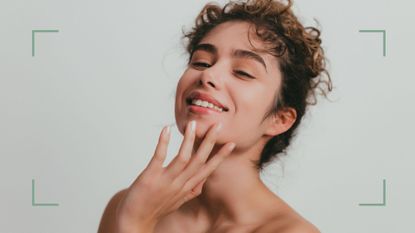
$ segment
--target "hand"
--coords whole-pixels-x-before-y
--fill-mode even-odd
[[[126,194],[119,204],[117,210],[117,219],[120,219],[119,224],[142,225],[155,225],[160,218],[178,209],[181,205],[197,196],[201,193],[203,185],[207,178],[218,166],[223,160],[235,147],[235,143],[227,143],[213,156],[206,162],[215,144],[220,125],[216,124],[209,129],[199,147],[194,155],[192,155],[193,147],[195,139],[196,123],[197,122],[193,121],[187,124],[183,141],[176,157],[163,169],[163,162],[165,161],[168,144],[170,137],[170,130],[166,126],[162,131],[155,152],[151,160],[147,166],[128,189]]]

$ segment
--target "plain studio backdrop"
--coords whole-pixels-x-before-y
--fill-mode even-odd
[[[60,1],[44,0],[38,1],[0,0],[0,233],[67,233],[96,232],[104,207],[114,193],[131,184],[151,158],[161,129],[165,125],[174,123],[174,100],[176,84],[185,68],[187,55],[181,42],[182,29],[190,29],[196,16],[206,1],[198,0],[154,1],[129,0],[125,1]],[[415,232],[413,224],[415,201],[413,138],[415,113],[412,101],[414,93],[413,58],[415,35],[411,22],[415,22],[414,3],[405,0],[391,1],[381,0],[349,1],[297,0],[293,8],[305,25],[316,26],[314,19],[318,19],[335,89],[331,95],[332,103],[319,97],[318,104],[307,113],[287,155],[269,166],[261,175],[268,186],[323,232],[350,233],[368,233]],[[168,162],[181,143],[181,136],[174,127]],[[359,30],[386,30],[385,55],[383,55],[383,32],[363,32]],[[49,32],[34,32],[36,51],[32,51],[32,30],[58,30]],[[361,203],[378,204],[366,206]]]

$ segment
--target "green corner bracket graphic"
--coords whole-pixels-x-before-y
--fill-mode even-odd
[[[46,33],[55,32],[59,32],[59,30],[32,30],[32,57],[36,56],[35,55],[35,33]]]
[[[383,56],[386,57],[386,30],[359,30],[359,32],[364,33],[382,33],[383,37]]]
[[[35,198],[35,181],[36,180],[32,179],[32,206],[57,206],[60,204],[56,203],[36,203]]]
[[[359,206],[386,206],[386,181],[387,180],[383,179],[383,199],[382,203],[360,203]]]

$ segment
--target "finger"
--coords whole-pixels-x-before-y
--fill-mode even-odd
[[[192,192],[193,197],[192,195],[192,198],[200,194],[201,194],[203,187],[203,186],[205,183],[207,179],[206,177],[205,179],[204,179],[200,182],[193,188],[191,194]]]
[[[168,126],[164,127],[159,137],[158,143],[156,147],[155,152],[152,158],[147,167],[149,170],[154,169],[158,169],[162,168],[164,162],[166,157],[168,145],[170,138],[170,128],[171,127]]]
[[[179,179],[183,180],[183,182],[188,180],[190,178],[204,165],[212,150],[216,142],[217,137],[218,133],[221,128],[221,124],[219,123],[214,125],[210,128],[198,149],[195,155],[192,157],[190,162],[183,172],[180,175]]]
[[[228,143],[223,146],[222,147],[217,154],[212,157],[200,170],[198,173],[188,180],[184,186],[183,190],[185,191],[189,191],[190,190],[201,181],[209,176],[220,164],[233,150],[235,147],[235,143]]]
[[[188,163],[190,159],[192,153],[195,137],[196,125],[196,121],[193,120],[187,124],[183,141],[180,147],[178,155],[173,159],[167,167],[167,173],[172,176],[175,177],[181,172]]]
[[[185,201],[186,202],[194,198],[202,193],[203,186],[206,181],[206,178],[204,179],[200,182],[192,189],[191,189],[190,193],[186,195],[184,199]]]
[[[203,163],[206,161],[210,154],[216,142],[217,136],[222,126],[221,123],[216,123],[208,132],[202,143],[199,147],[197,153],[196,151],[196,155],[195,159],[203,161]]]

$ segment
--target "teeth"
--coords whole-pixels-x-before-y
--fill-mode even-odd
[[[201,106],[202,107],[214,109],[220,112],[224,111],[223,110],[223,109],[213,104],[206,101],[205,101],[198,99],[193,99],[192,102],[193,105]]]

